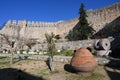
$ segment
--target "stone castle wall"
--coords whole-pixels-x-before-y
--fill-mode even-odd
[[[73,41],[69,41],[65,42],[67,41],[63,42],[56,42],[56,49],[59,50],[64,50],[62,49],[67,50],[75,50],[76,48],[89,47],[94,47],[96,42],[98,39],[92,39],[90,40],[85,40]],[[38,44],[32,47],[33,52],[35,50],[47,50],[47,43],[40,43],[42,44]],[[103,39],[108,39],[111,43],[116,39],[112,37],[107,37],[109,38],[105,38]],[[111,44],[112,47],[114,44]],[[117,42],[119,42],[118,40]]]
[[[4,25],[1,31],[1,33],[6,34],[12,36],[16,36],[20,35],[20,37],[31,38],[35,38],[41,40],[39,41],[44,41],[45,39],[45,33],[49,33],[53,32],[55,34],[59,34],[62,38],[63,40],[64,38],[73,27],[77,24],[78,20],[76,17],[75,19],[73,19],[66,21],[50,22],[41,22],[33,21],[29,22],[31,21],[20,20],[18,21],[14,20],[10,21],[10,20]],[[94,10],[88,10],[87,12],[88,18],[87,16],[88,21],[92,26],[93,24],[93,27],[96,31],[97,32],[101,29],[107,24],[108,24],[113,21],[120,16],[120,3],[117,3],[100,9]]]
[[[120,3],[118,3],[111,5],[100,9],[94,10],[89,10],[87,11],[88,15],[88,20],[91,24],[92,23],[93,26],[96,31],[98,31],[102,28],[107,24],[108,24],[113,21],[120,16]]]

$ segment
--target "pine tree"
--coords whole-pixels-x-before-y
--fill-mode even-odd
[[[90,26],[86,18],[87,18],[87,15],[85,10],[84,9],[84,4],[82,3],[80,7],[79,12],[80,15],[78,19],[79,21],[73,29],[74,30],[70,31],[68,36],[66,37],[70,40],[80,40],[87,39],[92,36],[95,30]]]

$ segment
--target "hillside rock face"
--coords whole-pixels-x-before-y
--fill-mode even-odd
[[[0,32],[3,34],[5,34],[11,36],[20,36],[22,38],[30,38],[39,39],[42,43],[45,39],[45,33],[49,33],[53,32],[55,34],[59,34],[62,38],[63,40],[64,38],[73,27],[77,24],[78,20],[78,18],[74,18],[76,19],[72,19],[67,21],[49,22],[43,22],[31,21],[33,22],[22,20],[18,21],[14,20],[10,20],[5,24]],[[96,31],[97,32],[102,29],[105,25],[113,21],[120,16],[120,3],[117,3],[100,9],[94,10],[88,10],[87,12],[88,18],[87,16],[88,21],[92,26],[93,24],[93,27]]]

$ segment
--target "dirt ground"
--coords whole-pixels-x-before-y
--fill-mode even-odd
[[[15,63],[11,65],[9,63],[5,64],[0,64],[0,80],[120,80],[120,69],[116,68],[106,67],[108,66],[99,65],[96,69],[92,74],[91,76],[83,77],[79,75],[75,74],[77,73],[72,72],[69,70],[66,70],[69,68],[70,70],[69,66],[69,63],[59,62],[54,62],[54,66],[55,70],[54,72],[51,72],[46,64],[46,62],[44,61],[28,60],[22,60],[24,61],[20,61]],[[17,77],[10,77],[12,76],[16,76]],[[8,78],[4,77],[7,76],[8,76]],[[25,77],[28,76],[27,78]],[[10,74],[11,76],[9,76]],[[13,73],[15,74],[12,74]]]

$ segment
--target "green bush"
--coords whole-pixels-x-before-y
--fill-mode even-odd
[[[23,54],[23,51],[25,50],[20,50],[20,54]]]
[[[66,56],[71,56],[75,53],[74,52],[73,50],[66,50],[59,52],[55,52],[54,56],[55,55],[59,55]],[[49,52],[45,52],[47,53],[44,53],[44,55],[49,55]]]
[[[87,49],[94,55],[95,55],[95,51],[94,47],[88,47]]]
[[[0,53],[3,53],[3,51],[0,51]]]
[[[64,55],[68,56],[72,56],[74,52],[72,51],[74,50],[70,50],[66,51],[66,54]]]
[[[0,59],[4,59],[8,57],[2,57],[1,55]]]
[[[50,55],[48,51],[44,51],[43,54],[46,55]]]
[[[55,55],[59,55],[68,56],[72,56],[73,54],[73,50],[65,50],[67,51],[56,52]]]
[[[16,54],[17,52],[18,51],[14,50],[13,53]]]
[[[10,52],[12,51],[8,50],[8,54],[12,53]]]

